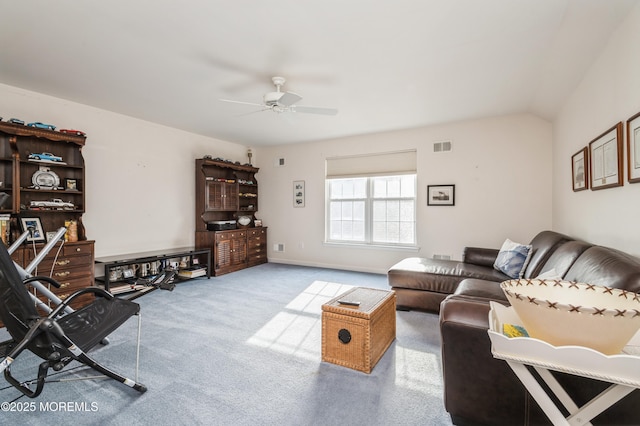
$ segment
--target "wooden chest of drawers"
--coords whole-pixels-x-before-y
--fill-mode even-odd
[[[247,258],[248,266],[253,266],[267,262],[267,233],[266,228],[259,227],[261,228],[252,228],[248,230],[247,243]]]
[[[50,286],[50,290],[60,298],[64,300],[77,290],[94,285],[94,241],[79,241],[77,242],[65,242],[60,248],[60,244],[56,245],[38,265],[37,269],[33,271],[31,275],[49,276],[60,283],[60,289]],[[14,253],[13,258],[25,268],[29,265],[36,255],[31,246],[23,246]],[[93,295],[83,295],[70,306],[76,309],[88,303],[93,299]],[[45,297],[38,295],[41,300],[48,302]]]
[[[196,231],[196,249],[211,249],[213,275],[217,276],[267,262],[267,227],[252,228],[217,231]]]

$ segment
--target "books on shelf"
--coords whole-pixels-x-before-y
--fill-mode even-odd
[[[109,290],[111,294],[115,295],[125,293],[136,291],[138,291],[151,287],[148,287],[143,285],[130,284],[126,285],[123,285],[111,287]]]
[[[194,278],[202,276],[205,276],[207,272],[206,268],[201,266],[192,266],[192,267],[180,269],[178,272],[178,276],[185,278]]]

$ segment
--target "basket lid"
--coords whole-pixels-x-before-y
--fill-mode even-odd
[[[322,305],[322,311],[337,313],[339,314],[368,319],[377,308],[389,299],[395,299],[395,292],[390,290],[386,290],[361,287],[355,287],[337,297]],[[346,301],[359,302],[358,306],[345,305],[340,303],[340,301]]]

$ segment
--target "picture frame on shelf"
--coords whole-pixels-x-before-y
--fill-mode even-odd
[[[621,121],[589,143],[589,158],[590,168],[589,173],[591,190],[599,190],[623,185],[623,150],[622,152],[623,125]]]
[[[297,208],[301,208],[305,207],[305,180],[293,181],[293,205]]]
[[[78,181],[77,179],[65,178],[64,181],[64,189],[67,191],[78,191]]]
[[[627,143],[628,183],[635,183],[640,182],[640,112],[627,119]]]
[[[451,184],[447,185],[427,185],[427,206],[455,206],[455,185]]]
[[[588,189],[589,185],[589,174],[588,151],[587,147],[584,147],[572,156],[572,164],[571,168],[572,174],[572,188],[574,192],[576,192]]]
[[[33,228],[31,234],[27,237],[26,242],[46,242],[46,235],[43,229],[42,223],[39,217],[20,217],[20,225],[23,233],[29,230],[29,228]]]

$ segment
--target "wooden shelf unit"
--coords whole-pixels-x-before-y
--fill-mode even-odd
[[[211,248],[213,275],[219,275],[235,271],[267,262],[266,252],[267,244],[267,227],[254,227],[255,215],[258,209],[258,184],[256,178],[259,169],[250,165],[212,159],[196,159],[196,219],[195,243],[197,248]],[[210,230],[207,225],[214,222],[237,221],[240,216],[249,216],[252,222],[247,226],[234,225],[232,229]]]
[[[188,258],[188,262],[187,267],[199,265],[206,269],[206,277],[210,279],[211,273],[211,255],[210,250],[206,249],[197,250],[192,247],[187,247],[183,248],[178,248],[137,253],[101,257],[95,259],[96,264],[103,264],[104,272],[103,276],[95,278],[97,282],[104,286],[104,289],[115,294],[130,293],[137,293],[141,295],[155,288],[153,287],[147,287],[142,291],[138,291],[131,285],[136,282],[136,277],[132,277],[131,279],[121,278],[114,281],[110,280],[111,271],[120,268],[153,262],[160,262],[162,266],[159,269],[158,274],[161,274],[167,266],[168,261],[173,260],[177,261],[183,258]],[[177,282],[189,279],[176,275],[175,279]]]
[[[85,229],[82,222],[82,216],[85,210],[85,168],[82,150],[87,137],[78,135],[42,129],[0,121],[0,191],[10,195],[6,203],[0,207],[0,214],[10,215],[8,243],[13,242],[22,232],[18,218],[35,217],[40,219],[44,232],[53,232],[64,226],[67,221],[77,221],[77,241],[65,241],[60,249],[60,242],[45,258],[39,265],[38,274],[51,276],[62,284],[60,289],[51,288],[54,294],[63,299],[78,289],[94,285],[94,241],[87,240]],[[32,209],[29,204],[33,201],[46,201],[54,198],[73,203],[74,209],[62,210]],[[54,173],[60,181],[54,186],[36,187],[32,181],[35,173],[45,168]],[[32,243],[26,243],[13,254],[13,258],[23,267],[29,264],[35,255]],[[44,152],[52,153],[62,158],[63,162],[46,162],[29,160],[29,155]],[[66,190],[66,178],[75,181],[75,190]],[[90,301],[90,297],[80,299],[72,306],[76,308]],[[45,243],[35,243],[35,250],[39,251]]]

